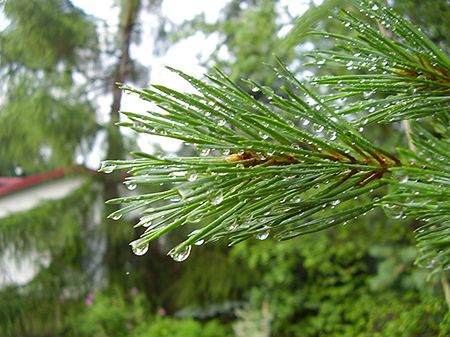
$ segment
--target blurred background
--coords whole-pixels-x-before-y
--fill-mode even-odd
[[[121,119],[118,110],[140,112],[155,108],[117,90],[116,82],[142,87],[155,83],[185,91],[193,91],[189,86],[163,67],[169,65],[200,78],[213,66],[218,66],[236,81],[249,78],[274,88],[281,85],[269,66],[276,54],[293,69],[301,80],[319,74],[335,74],[342,70],[309,64],[306,54],[315,49],[331,48],[330,42],[306,35],[311,28],[349,34],[333,17],[342,8],[352,8],[346,0],[2,0],[0,7],[0,336],[162,337],[167,336],[193,337],[346,336],[449,336],[450,317],[439,281],[427,279],[428,272],[413,265],[417,254],[412,230],[418,225],[398,214],[390,217],[379,210],[346,226],[281,243],[253,240],[229,248],[224,241],[198,247],[184,263],[175,262],[165,253],[187,233],[172,233],[153,243],[145,255],[135,256],[128,245],[139,234],[132,229],[139,215],[116,219],[106,218],[114,209],[103,201],[119,196],[156,191],[160,186],[137,190],[122,184],[124,175],[96,173],[102,159],[126,159],[131,151],[188,155],[196,154],[196,149],[177,141],[146,135],[138,135],[114,126]],[[450,5],[444,0],[391,0],[386,2],[423,29],[440,47],[448,52]],[[391,149],[406,142],[402,129],[396,124],[368,130],[366,135]]]

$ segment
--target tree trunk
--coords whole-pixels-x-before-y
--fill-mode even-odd
[[[125,83],[130,67],[131,60],[129,51],[133,33],[140,6],[140,0],[122,0],[121,6],[119,34],[121,54],[118,61],[112,85],[113,99],[110,116],[110,124],[107,130],[107,159],[119,159],[124,157],[124,144],[119,128],[115,125],[119,120],[119,113],[122,95],[122,91],[117,87],[116,83]],[[130,231],[129,226],[107,219],[105,223],[107,238],[107,244],[106,263],[108,270],[108,280],[113,283],[115,279],[125,273],[124,269],[129,251],[126,249],[129,237],[125,234]],[[108,200],[119,196],[118,188],[122,178],[119,173],[114,172],[103,176],[104,199]],[[108,205],[104,208],[107,214],[115,210],[116,206]]]

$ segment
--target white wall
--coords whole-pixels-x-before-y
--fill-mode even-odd
[[[40,203],[47,200],[55,200],[63,198],[81,186],[86,178],[78,176],[73,176],[71,177],[61,178],[57,180],[43,182],[35,186],[3,196],[0,196],[0,218],[3,218],[15,213],[29,210],[35,207]]]
[[[61,199],[68,195],[80,187],[85,181],[87,177],[75,176],[63,177],[53,181],[46,181],[32,187],[0,197],[0,219],[19,212],[23,212],[31,209],[37,206],[44,201]],[[31,253],[18,259],[14,259],[9,247],[2,247],[0,254],[0,288],[5,285],[13,283],[18,284],[26,284],[36,275],[42,266],[47,266],[50,261],[45,252],[37,252]]]

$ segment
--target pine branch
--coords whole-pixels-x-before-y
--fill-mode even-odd
[[[360,18],[354,13],[344,12],[339,18],[345,27],[355,32],[356,36],[352,36],[319,32],[314,34],[337,40],[336,50],[323,50],[311,55],[317,64],[324,65],[329,64],[342,67],[352,71],[351,75],[326,76],[312,80],[313,84],[331,85],[331,89],[339,93],[329,94],[326,101],[335,102],[335,108],[340,108],[339,99],[355,99],[338,112],[342,115],[360,115],[353,124],[361,126],[377,122],[388,123],[408,119],[416,119],[446,113],[450,102],[450,60],[423,32],[389,8],[374,1],[357,1],[355,5],[364,19]],[[368,23],[367,17],[373,24]],[[360,74],[354,72],[364,72]]]
[[[147,252],[149,242],[183,225],[192,231],[185,240],[169,252],[178,262],[187,258],[192,246],[226,237],[232,245],[253,237],[264,239],[270,236],[282,240],[346,223],[378,206],[402,208],[403,213],[426,223],[418,231],[419,246],[423,252],[418,262],[441,271],[448,268],[448,181],[449,157],[445,150],[448,145],[448,136],[449,59],[417,29],[390,9],[375,2],[362,1],[358,8],[362,14],[376,20],[395,35],[394,41],[348,12],[343,14],[343,24],[357,32],[357,37],[328,34],[344,43],[338,51],[320,51],[316,63],[332,62],[346,66],[349,70],[376,71],[376,74],[357,74],[313,79],[312,84],[333,85],[337,92],[320,96],[307,84],[301,83],[283,63],[277,60],[274,75],[286,82],[279,92],[251,81],[246,81],[247,89],[238,86],[219,70],[202,81],[169,67],[196,88],[196,94],[181,93],[160,85],[139,89],[123,86],[123,90],[139,95],[144,100],[155,103],[159,110],[145,113],[122,112],[131,121],[118,123],[141,133],[171,137],[193,145],[200,151],[200,155],[191,157],[159,157],[136,152],[137,160],[105,161],[101,170],[107,173],[120,169],[128,170],[130,175],[125,182],[128,186],[162,184],[166,190],[161,192],[115,199],[108,202],[127,205],[110,215],[114,220],[131,211],[141,210],[143,216],[135,227],[143,227],[142,236],[131,244],[137,255]],[[439,138],[417,123],[413,127],[420,132],[412,136],[419,152],[399,149],[403,160],[365,139],[360,126],[376,122],[384,123],[433,115],[433,130],[444,129]],[[350,98],[348,105],[341,106],[344,98]],[[263,96],[262,101],[255,99],[253,93]],[[388,194],[380,200],[373,196],[378,195]]]
[[[145,250],[150,241],[182,225],[194,226],[201,221],[208,224],[196,229],[188,238],[170,253],[176,258],[193,244],[228,236],[231,245],[251,237],[266,238],[270,234],[282,240],[344,223],[372,209],[377,200],[366,200],[356,207],[351,207],[354,199],[384,185],[381,179],[391,168],[401,164],[397,158],[367,141],[353,126],[301,83],[295,77],[282,63],[278,62],[278,76],[284,78],[290,86],[283,88],[283,96],[270,91],[273,108],[258,101],[245,90],[237,86],[217,69],[215,76],[208,76],[209,82],[200,81],[172,68],[198,90],[198,94],[183,94],[158,85],[142,90],[125,87],[127,91],[139,94],[142,99],[154,102],[165,111],[142,114],[123,112],[132,122],[119,123],[138,132],[172,137],[192,143],[201,149],[203,156],[193,157],[159,157],[138,153],[143,158],[129,161],[105,161],[102,170],[108,172],[114,169],[128,169],[131,175],[125,183],[131,186],[149,184],[167,184],[167,191],[142,196],[114,199],[108,203],[130,203],[110,216],[115,219],[130,211],[145,208],[143,217],[137,226],[146,226],[145,232],[133,244],[138,252]],[[253,86],[250,91],[268,91],[260,86]],[[222,151],[225,156],[216,156]],[[162,206],[154,207],[164,201]]]
[[[392,194],[383,198],[386,208],[397,208],[400,216],[410,216],[424,223],[416,231],[416,236],[421,254],[417,260],[418,264],[431,270],[432,274],[450,269],[450,201],[448,197],[450,193],[450,155],[448,151],[450,129],[448,119],[437,124],[443,133],[435,135],[430,132],[424,127],[416,123],[414,125],[413,141],[417,148],[416,152],[408,150],[401,150],[404,156],[409,157],[414,166],[393,168],[392,172],[399,178],[390,182],[394,188]]]

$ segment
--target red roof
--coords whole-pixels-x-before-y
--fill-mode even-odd
[[[56,169],[52,171],[38,174],[26,177],[0,177],[0,196],[6,195],[32,186],[37,185],[43,182],[55,179],[66,175],[75,171],[79,171],[85,169],[81,167],[76,167],[67,169],[62,168]]]

